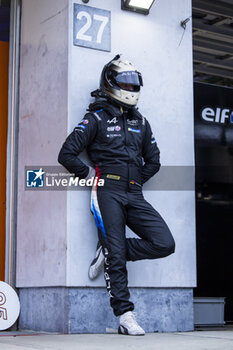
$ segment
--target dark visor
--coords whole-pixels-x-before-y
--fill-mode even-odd
[[[117,83],[120,84],[127,84],[139,86],[143,86],[143,83],[141,74],[139,72],[131,71],[127,71],[119,73],[114,77],[114,78]]]

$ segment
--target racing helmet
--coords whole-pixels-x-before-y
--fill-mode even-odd
[[[140,92],[140,88],[143,84],[141,73],[138,72],[135,67],[131,62],[120,59],[120,55],[117,55],[108,63],[104,67],[101,75],[100,84],[100,91],[102,95],[122,106],[127,107],[135,107],[139,99]]]

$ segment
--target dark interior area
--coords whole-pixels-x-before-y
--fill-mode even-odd
[[[196,172],[196,216],[197,248],[197,287],[194,291],[194,296],[199,297],[225,297],[225,323],[233,323],[233,285],[232,281],[233,271],[233,181],[233,124],[230,117],[233,110],[233,89],[219,87],[195,83],[195,150]],[[214,110],[227,108],[229,111],[229,120],[220,124],[202,121],[201,114],[204,107],[210,107]]]
[[[4,41],[8,42],[9,40],[9,31],[10,13],[10,0],[0,0],[0,41]]]

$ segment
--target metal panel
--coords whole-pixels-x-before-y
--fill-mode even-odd
[[[206,82],[208,81],[215,84],[222,83],[225,85],[232,86],[232,79],[231,77],[233,65],[231,61],[233,57],[233,4],[231,0],[226,0],[222,1],[218,0],[193,0],[193,40],[194,62],[202,63],[194,66],[194,81],[197,75],[198,81],[202,81],[202,79]]]
[[[73,24],[74,22],[73,43],[74,45],[81,46],[94,49],[106,51],[111,51],[111,12],[107,10],[102,9],[78,4],[74,4],[74,11]]]
[[[19,47],[20,25],[21,0],[11,0],[11,7],[10,32],[9,72],[9,80],[8,103],[8,131],[7,154],[7,169],[6,202],[6,247],[5,270],[5,281],[13,287],[15,287],[15,264],[16,256],[15,258],[16,242],[16,200],[17,176],[16,172],[17,170],[18,122],[18,94],[19,72]]]
[[[202,0],[202,1],[197,0],[193,0],[193,10],[197,10],[202,12],[205,13],[213,14],[219,16],[221,16],[229,18],[233,18],[233,6],[229,4],[224,3],[224,4],[218,1],[213,1],[215,0],[210,1],[206,1]]]
[[[193,42],[194,48],[200,48],[204,49],[204,52],[206,49],[210,49],[216,51],[216,54],[226,54],[233,55],[233,48],[232,44],[231,46],[224,43],[215,42],[210,39],[206,39],[198,38],[199,39],[194,38]]]
[[[215,76],[229,79],[233,80],[233,74],[231,75],[230,76],[229,71],[217,69],[218,68],[212,68],[200,65],[195,65],[194,63],[194,71],[197,72],[204,73],[208,75],[212,75]]]
[[[217,38],[223,40],[226,38],[231,40],[232,42],[233,40],[233,31],[232,29],[222,28],[217,26],[205,24],[200,20],[196,19],[194,19],[193,22],[193,29],[198,31],[194,33],[195,36],[198,32],[214,34],[218,36],[220,38]]]
[[[194,298],[194,324],[199,326],[202,325],[208,325],[217,326],[221,325],[221,326],[225,324],[224,319],[224,311],[225,299],[224,297],[212,298],[206,298],[208,297],[200,298],[196,298],[198,297]]]
[[[1,75],[0,84],[0,103],[1,107],[0,130],[0,145],[1,149],[0,158],[1,165],[0,182],[0,245],[0,280],[4,280],[5,258],[5,214],[6,209],[5,205],[6,199],[6,160],[7,128],[7,122],[8,113],[7,115],[8,106],[7,108],[8,94],[8,76],[9,54],[9,43],[0,41],[0,77]]]
[[[206,64],[220,68],[226,69],[233,70],[233,61],[229,61],[231,62],[221,59],[217,59],[213,58],[213,56],[197,52],[194,52],[194,62],[197,62]],[[230,71],[229,74],[231,73]]]

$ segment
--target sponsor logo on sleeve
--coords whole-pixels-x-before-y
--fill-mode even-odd
[[[154,144],[156,141],[154,135],[152,134],[151,140],[151,144]]]
[[[87,127],[85,126],[86,125],[78,124],[78,128],[86,129],[85,128]]]

